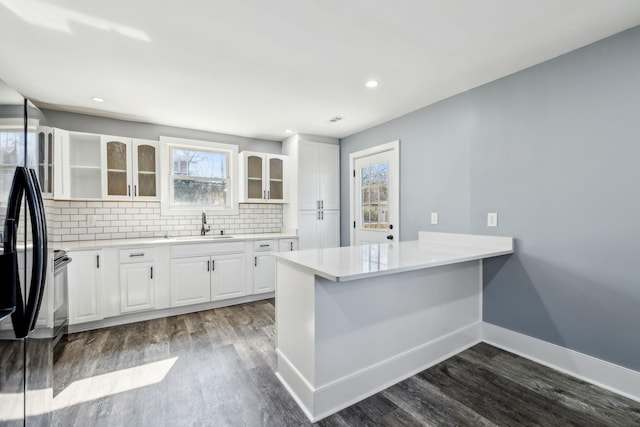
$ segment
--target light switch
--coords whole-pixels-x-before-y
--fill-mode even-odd
[[[490,227],[497,227],[498,223],[498,214],[496,213],[488,213],[487,220],[487,226]]]
[[[431,212],[431,224],[434,225],[438,224],[438,212]]]

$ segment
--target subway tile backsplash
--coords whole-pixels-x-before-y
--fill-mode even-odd
[[[119,239],[157,237],[167,235],[171,237],[199,235],[201,227],[201,213],[177,216],[162,216],[160,212],[160,202],[77,201],[46,201],[50,238],[55,242],[70,241]],[[222,229],[227,234],[276,233],[282,231],[283,221],[282,204],[239,204],[239,215],[207,215],[207,221],[212,230],[207,234],[219,234]]]

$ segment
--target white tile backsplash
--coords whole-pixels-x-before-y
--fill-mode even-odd
[[[53,241],[108,240],[112,239],[152,237],[168,235],[173,237],[182,236],[199,235],[201,224],[201,213],[177,216],[161,216],[160,211],[160,202],[66,201],[46,200],[47,215],[50,238]],[[276,233],[283,231],[283,215],[282,204],[239,204],[239,215],[208,215],[207,220],[212,232],[218,234],[222,229],[225,234]]]

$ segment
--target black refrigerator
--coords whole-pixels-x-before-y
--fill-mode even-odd
[[[47,301],[51,252],[48,247],[46,218],[38,176],[38,152],[36,134],[38,121],[35,107],[0,80],[0,323],[0,426],[50,426],[53,400],[52,375],[53,357],[52,322],[47,316]]]

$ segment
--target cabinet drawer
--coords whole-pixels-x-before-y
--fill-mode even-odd
[[[153,248],[146,247],[144,248],[138,248],[124,249],[120,250],[119,260],[121,264],[130,263],[145,262],[149,261],[153,261],[154,257],[154,252]]]
[[[254,252],[265,251],[270,251],[275,250],[275,241],[273,240],[261,240],[259,241],[254,241],[253,246]]]
[[[222,242],[220,243],[207,243],[195,244],[173,245],[171,247],[171,258],[209,255],[233,253],[239,253],[244,252],[245,245],[244,242]]]

